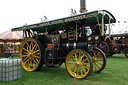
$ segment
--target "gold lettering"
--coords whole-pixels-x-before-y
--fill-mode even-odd
[[[75,20],[79,18],[78,17],[74,17]]]

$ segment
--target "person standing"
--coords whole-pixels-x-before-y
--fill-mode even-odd
[[[12,58],[13,58],[11,48],[9,46],[8,50],[9,48],[9,57]]]
[[[5,58],[9,58],[7,57],[13,58],[12,54],[11,56],[12,51],[11,53],[11,48],[9,47],[7,47],[5,51]]]
[[[9,56],[9,47],[6,47],[5,54],[5,58],[8,58]]]

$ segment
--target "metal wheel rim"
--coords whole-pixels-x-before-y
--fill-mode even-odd
[[[105,63],[104,62],[104,58],[102,53],[98,50],[94,49],[94,56],[92,57],[93,63],[93,72],[98,72],[103,68]]]
[[[78,78],[78,79],[86,77],[87,73],[88,74],[90,70],[90,62],[86,54],[80,51],[77,50],[72,52],[67,56],[66,61],[66,67],[69,74],[73,77],[75,76],[75,72],[76,74],[76,78]],[[79,53],[79,57],[78,55]]]
[[[37,69],[40,62],[40,56],[41,58],[40,49],[37,43],[32,39],[26,39],[22,44],[20,50],[20,56],[19,56],[22,60],[22,66],[25,70],[29,71],[33,71]]]

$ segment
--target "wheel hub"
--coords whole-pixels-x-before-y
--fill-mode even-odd
[[[93,56],[93,62],[97,62],[97,58],[94,58]]]
[[[32,58],[32,53],[31,52],[29,53],[28,54],[29,59],[31,56]]]
[[[77,63],[76,61],[76,66],[79,67],[83,66],[82,65],[82,63],[78,61]]]

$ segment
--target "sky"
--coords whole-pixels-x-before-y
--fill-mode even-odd
[[[70,16],[70,14],[71,8],[77,11],[77,14],[79,14],[80,6],[80,0],[0,0],[0,32],[2,32],[10,30],[13,28],[22,26],[26,24],[27,22],[27,25],[38,23],[42,20],[41,19],[44,15],[47,16],[48,20],[52,20],[61,18],[65,17]],[[128,12],[127,8],[128,8],[127,0],[86,0],[86,7],[88,11],[101,10],[107,10],[112,13],[115,17],[117,21],[121,21],[123,24],[123,21],[127,21],[128,23]],[[128,24],[127,22],[126,24]]]

